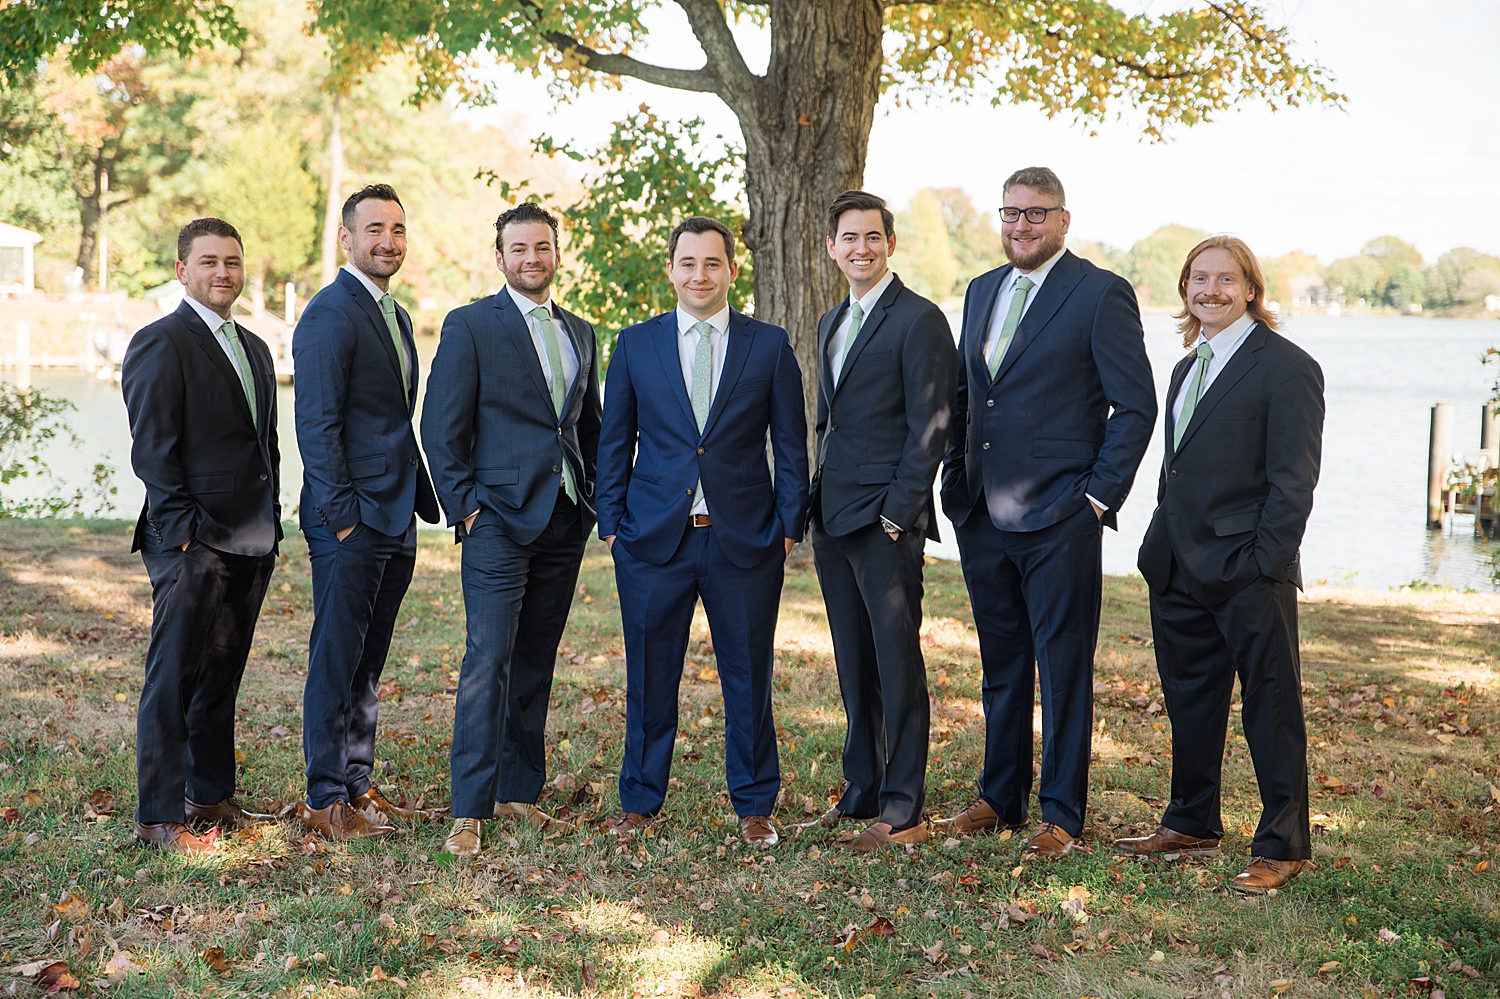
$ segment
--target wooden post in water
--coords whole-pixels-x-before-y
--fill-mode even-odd
[[[1480,442],[1480,450],[1488,454],[1491,468],[1500,466],[1500,405],[1494,400],[1483,403]]]
[[[1446,483],[1451,457],[1452,414],[1453,407],[1451,402],[1438,402],[1432,407],[1429,449],[1427,524],[1428,528],[1442,528]]]

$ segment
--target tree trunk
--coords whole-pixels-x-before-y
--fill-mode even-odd
[[[252,312],[258,317],[262,316],[265,312],[265,287],[268,268],[263,263],[255,273],[249,275],[249,286]]]
[[[330,114],[328,191],[322,239],[321,286],[326,286],[334,281],[337,275],[339,246],[337,236],[342,204],[341,190],[344,165],[344,159],[341,129],[341,95],[335,94],[332,100]]]
[[[846,282],[827,255],[824,243],[827,207],[840,192],[861,186],[874,114],[880,95],[883,17],[879,0],[772,0],[771,57],[765,77],[756,82],[751,104],[725,97],[739,117],[746,144],[746,193],[750,212],[744,240],[754,255],[755,315],[787,329],[803,372],[810,447],[815,433],[817,367],[817,321],[848,289]]]
[[[82,283],[79,290],[87,290],[94,281],[97,255],[99,228],[102,218],[103,193],[101,181],[105,168],[102,158],[96,157],[93,166],[93,182],[91,190],[80,190],[76,180],[73,184],[79,207],[80,235],[76,266],[82,269]]]

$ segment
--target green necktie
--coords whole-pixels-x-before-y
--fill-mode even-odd
[[[996,375],[1015,334],[1025,308],[1029,292],[1036,284],[1025,275],[1020,275],[1016,281],[1011,301],[990,359],[989,370],[992,380]]]
[[[711,406],[713,357],[712,340],[713,327],[708,323],[699,321],[691,328],[699,334],[693,369],[691,403],[700,434],[705,426]],[[703,497],[701,477],[697,484],[693,503],[694,507]]]
[[[1205,341],[1198,345],[1196,352],[1198,359],[1190,385],[1179,416],[1174,425],[1174,452],[1180,443],[1186,428],[1189,424],[1203,393],[1203,385],[1213,353],[1210,343]]]
[[[850,306],[851,320],[846,336],[843,355],[840,364],[839,381],[843,380],[849,354],[859,334],[864,316],[864,310],[858,301],[853,301]]]
[[[551,319],[550,310],[544,306],[537,306],[528,313],[536,320],[541,330],[550,370],[550,383],[553,406],[557,418],[561,420],[565,399],[564,374],[556,331]],[[577,491],[570,465],[565,459],[562,466],[565,492],[571,501],[577,503]]]
[[[220,332],[224,335],[231,347],[237,362],[239,375],[247,400],[252,418],[252,424],[259,428],[257,402],[252,371],[236,327],[232,321],[226,321],[220,328]]]
[[[411,382],[409,367],[409,358],[405,350],[396,315],[396,308],[393,298],[387,293],[381,297],[379,304],[395,348],[399,364],[403,388],[406,393],[410,394]]]

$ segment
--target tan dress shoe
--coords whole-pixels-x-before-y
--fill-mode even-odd
[[[743,840],[747,845],[767,847],[775,846],[779,841],[779,835],[768,816],[748,816],[741,819],[741,831]]]
[[[444,851],[456,857],[474,857],[480,853],[482,820],[470,818],[460,818],[455,820],[452,828],[444,844]]]
[[[1284,887],[1288,882],[1302,872],[1307,862],[1301,860],[1285,861],[1253,856],[1250,865],[1229,883],[1232,889],[1251,894],[1261,894]]]
[[[1024,827],[1025,823],[1004,823],[988,802],[980,798],[961,812],[945,820],[941,820],[933,824],[943,827],[944,831],[965,835],[994,830],[1001,828],[1016,830]]]
[[[573,831],[577,828],[574,824],[556,818],[534,804],[521,802],[496,802],[491,816],[496,819],[505,818],[512,818],[524,820],[540,829],[548,829],[564,831]]]
[[[340,800],[325,808],[314,810],[305,802],[301,803],[298,816],[304,828],[316,832],[333,841],[340,842],[362,837],[382,837],[395,832],[394,827],[370,819],[366,813],[354,810],[348,802]]]
[[[183,823],[166,822],[162,823],[135,823],[132,837],[143,844],[156,846],[169,852],[196,854],[209,853],[215,851],[220,831],[215,827],[201,836],[197,835]]]
[[[367,791],[352,800],[351,804],[355,811],[363,812],[371,807],[384,815],[387,821],[393,818],[409,821],[427,817],[421,810],[396,805],[387,799],[378,788],[372,785]]]
[[[1192,856],[1205,856],[1219,854],[1220,838],[1193,837],[1159,825],[1154,833],[1145,837],[1122,838],[1114,841],[1112,847],[1113,853],[1129,856],[1153,856],[1172,853],[1179,853]]]
[[[623,837],[634,836],[638,831],[646,826],[650,821],[648,817],[640,813],[626,812],[621,815],[606,820],[603,827],[605,831],[611,835]]]
[[[1033,835],[1024,852],[1024,856],[1042,859],[1055,859],[1074,852],[1092,853],[1092,850],[1085,845],[1080,838],[1074,837],[1055,824],[1044,822],[1037,833]]]
[[[921,844],[928,842],[928,831],[925,821],[906,829],[895,832],[889,822],[877,821],[865,829],[854,841],[849,844],[849,848],[858,852],[872,852],[889,845]]]
[[[219,825],[230,829],[234,829],[253,824],[272,822],[276,820],[276,816],[264,813],[255,813],[245,810],[235,797],[230,796],[213,805],[201,805],[185,798],[185,813],[187,822],[191,824]]]

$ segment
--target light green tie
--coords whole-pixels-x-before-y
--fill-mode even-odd
[[[1025,308],[1029,292],[1036,284],[1025,275],[1020,275],[1016,281],[1011,301],[990,359],[989,370],[992,380],[996,375],[1015,334]]]
[[[700,335],[694,359],[691,398],[691,402],[698,429],[702,433],[711,409],[713,356],[712,339],[713,328],[709,323],[699,321],[691,328]],[[703,497],[701,477],[697,484],[693,503],[694,507]]]
[[[851,314],[851,320],[846,336],[843,356],[840,362],[840,369],[838,381],[842,381],[845,373],[849,354],[859,334],[864,316],[864,310],[858,301],[853,301],[850,308]]]
[[[550,370],[550,384],[553,405],[556,417],[561,420],[566,395],[560,349],[555,328],[551,320],[550,310],[544,306],[537,306],[528,313],[536,320],[541,330]],[[564,490],[571,501],[577,503],[577,491],[571,467],[566,459],[562,462]]]
[[[1174,425],[1174,452],[1180,443],[1186,428],[1189,424],[1203,393],[1203,385],[1213,353],[1210,343],[1205,341],[1198,345],[1196,352],[1198,359],[1190,385],[1179,416]]]
[[[252,418],[252,424],[259,428],[257,401],[254,385],[252,370],[235,325],[232,321],[226,321],[220,328],[221,333],[225,336],[232,349],[237,362],[239,375],[247,400]]]
[[[411,378],[409,368],[409,358],[405,350],[396,315],[396,308],[393,298],[387,293],[382,296],[379,302],[380,308],[393,341],[398,359],[403,387],[404,391],[409,395],[411,386]]]

